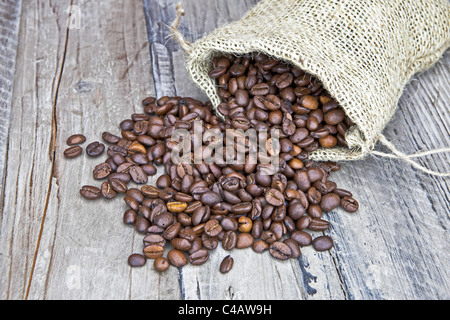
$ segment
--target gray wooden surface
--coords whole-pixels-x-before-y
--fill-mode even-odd
[[[250,249],[232,251],[236,263],[230,273],[223,275],[218,272],[218,265],[226,253],[220,247],[212,253],[208,262],[200,267],[171,268],[164,274],[156,273],[150,263],[140,269],[130,269],[126,262],[128,255],[142,249],[142,237],[121,222],[125,205],[119,201],[86,202],[77,194],[81,185],[93,183],[92,168],[99,161],[82,157],[69,161],[62,157],[66,138],[73,133],[84,133],[89,141],[100,140],[102,131],[117,132],[118,122],[141,110],[140,101],[148,95],[183,95],[206,99],[187,77],[182,49],[168,37],[168,26],[175,16],[175,1],[163,0],[126,1],[48,0],[0,1],[0,200],[1,210],[0,233],[0,299],[338,299],[450,299],[450,216],[450,180],[427,175],[398,160],[374,157],[342,164],[342,169],[331,177],[337,184],[352,191],[360,203],[360,210],[354,215],[337,209],[325,216],[333,225],[327,232],[336,241],[333,251],[320,253],[305,247],[299,260],[276,261],[267,254],[256,254]],[[450,146],[450,51],[435,66],[411,80],[400,101],[398,110],[384,133],[404,153]],[[194,41],[218,26],[241,17],[257,0],[184,0],[185,15],[179,28],[188,40]],[[439,154],[416,159],[433,170],[450,171],[450,154]],[[67,29],[69,11],[73,20]],[[381,145],[377,150],[386,151]]]

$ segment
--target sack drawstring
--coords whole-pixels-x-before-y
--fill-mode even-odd
[[[385,153],[373,150],[370,154],[387,158],[401,159],[407,162],[412,166],[428,174],[437,176],[444,177],[450,176],[450,172],[446,172],[442,173],[431,170],[421,165],[415,161],[411,160],[411,158],[421,157],[433,154],[450,152],[450,148],[442,148],[428,151],[420,152],[414,154],[408,155],[403,153],[396,149],[396,147],[390,142],[387,139],[383,134],[379,134],[378,138],[381,143],[390,150],[394,154]]]
[[[183,8],[182,7],[181,3],[178,3],[176,7],[176,14],[177,14],[176,18],[172,23],[170,26],[170,31],[171,37],[175,39],[180,45],[183,49],[185,51],[189,51],[191,47],[191,43],[185,40],[183,36],[179,30],[178,31],[178,27],[180,23],[181,17],[184,16],[185,12]]]

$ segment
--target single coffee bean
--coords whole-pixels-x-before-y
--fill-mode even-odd
[[[126,210],[123,216],[123,221],[125,224],[134,225],[136,221],[137,217],[137,213],[133,210],[131,209],[127,209],[129,210]]]
[[[330,250],[333,246],[333,241],[331,237],[327,236],[319,236],[312,241],[312,244],[315,250],[318,251],[325,251]]]
[[[229,251],[235,248],[236,247],[237,239],[237,235],[235,231],[231,230],[224,232],[224,236],[222,240],[222,246],[225,250]]]
[[[128,259],[128,264],[132,267],[141,267],[145,265],[146,263],[146,257],[141,254],[134,253],[136,254],[131,254]]]
[[[108,180],[112,189],[117,192],[120,193],[126,193],[127,189],[127,183],[117,178],[111,178],[111,176]]]
[[[72,159],[77,157],[82,154],[83,149],[79,146],[73,146],[66,149],[65,149],[63,153],[65,158]]]
[[[154,259],[154,266],[155,270],[159,272],[163,272],[167,270],[170,266],[169,260],[167,258],[159,256]]]
[[[104,144],[97,141],[90,143],[86,148],[86,154],[91,157],[95,157],[99,156],[103,153],[105,149],[105,145]]]
[[[100,163],[95,167],[93,171],[93,175],[94,179],[103,179],[107,177],[111,172],[112,170],[111,166],[107,163]]]
[[[179,213],[184,211],[187,207],[187,203],[183,202],[168,202],[167,205],[168,210],[173,213]]]
[[[290,247],[286,244],[282,242],[278,241],[276,241],[270,245],[269,251],[272,256],[280,260],[288,260],[291,255],[291,251]]]
[[[222,261],[219,269],[222,274],[229,272],[232,268],[234,263],[234,259],[229,255],[222,260]]]
[[[182,267],[186,265],[188,261],[187,257],[185,255],[182,251],[176,249],[172,249],[168,252],[167,257],[168,261],[169,259],[170,264],[176,267]]]
[[[102,135],[103,140],[108,143],[114,144],[118,142],[120,139],[119,137],[111,133],[107,132],[103,132]]]
[[[86,141],[86,137],[84,135],[80,134],[74,134],[69,137],[66,142],[67,144],[67,145],[71,146],[84,143]]]
[[[93,200],[99,198],[101,194],[101,191],[98,187],[86,185],[81,188],[80,193],[82,197],[88,200]]]
[[[215,219],[210,219],[212,220],[207,221],[204,228],[205,228],[204,231],[208,236],[214,237],[218,235],[223,229],[219,221]]]
[[[339,196],[335,193],[328,193],[324,195],[321,197],[320,207],[323,211],[328,212],[338,207],[340,203],[341,200]]]
[[[240,218],[239,216],[238,223],[239,225],[238,230],[241,232],[249,232],[252,230],[252,226],[253,224],[251,219],[245,216],[241,216]]]
[[[143,240],[144,246],[154,245],[158,245],[164,247],[164,246],[166,243],[166,239],[164,239],[164,237],[158,234],[148,234]]]
[[[164,247],[158,244],[153,244],[146,246],[143,250],[143,255],[149,259],[154,259],[163,255],[164,251]]]
[[[269,244],[266,242],[260,239],[253,242],[252,247],[253,250],[258,253],[261,253],[269,249]]]
[[[313,231],[324,231],[328,229],[330,225],[331,224],[327,221],[319,218],[312,218],[307,228]]]
[[[237,235],[236,244],[236,248],[241,249],[249,247],[253,245],[254,240],[253,236],[249,233],[240,233]]]
[[[340,202],[341,207],[346,211],[350,213],[353,213],[357,211],[359,207],[359,203],[354,199],[352,197],[348,197],[346,196],[342,198]]]
[[[186,239],[182,238],[175,238],[171,240],[171,243],[174,248],[183,251],[187,251],[191,248],[192,244],[191,242]]]
[[[101,186],[101,192],[104,198],[109,199],[107,200],[114,198],[116,195],[117,194],[116,191],[113,190],[109,182],[108,181],[104,181]]]
[[[265,198],[268,203],[274,206],[280,206],[284,204],[284,200],[285,200],[283,195],[279,190],[273,189],[269,189],[265,194]]]
[[[193,265],[200,265],[205,263],[209,258],[209,253],[207,250],[203,249],[200,249],[190,254],[188,260],[189,258],[189,262]]]
[[[290,258],[295,258],[293,259],[299,258],[301,254],[301,250],[299,244],[294,240],[290,238],[288,238],[283,241],[284,245],[285,244],[291,249],[291,253]]]
[[[311,244],[312,240],[312,238],[310,234],[306,232],[298,230],[296,230],[290,234],[290,238],[291,238],[297,242],[300,246],[308,246]]]

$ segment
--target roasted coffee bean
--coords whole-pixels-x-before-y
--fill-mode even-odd
[[[266,242],[260,239],[253,242],[252,247],[253,250],[258,253],[261,253],[269,249],[269,244]]]
[[[328,229],[330,225],[328,221],[318,218],[312,218],[307,228],[313,231],[324,231]]]
[[[325,251],[330,250],[333,246],[333,241],[331,237],[327,236],[319,236],[312,241],[312,244],[315,250],[320,251]]]
[[[119,193],[126,193],[127,189],[127,183],[122,180],[117,178],[113,178],[109,177],[108,181],[110,184],[111,188],[115,191]]]
[[[283,243],[287,245],[290,248],[291,252],[290,258],[295,258],[293,259],[299,258],[301,254],[301,250],[299,244],[294,240],[290,238],[283,240]]]
[[[213,237],[218,235],[223,229],[219,221],[215,219],[212,219],[206,222],[204,232],[209,236]]]
[[[232,268],[234,263],[234,259],[229,255],[222,260],[222,261],[219,269],[222,274],[229,272]]]
[[[328,194],[323,195],[321,199],[320,206],[321,209],[326,212],[330,211],[338,207],[341,201],[339,196],[335,193],[326,193]]]
[[[271,205],[275,206],[279,206],[283,205],[285,200],[283,195],[279,190],[273,189],[269,189],[265,194],[265,198],[267,202]]]
[[[123,216],[123,221],[125,224],[134,225],[136,221],[137,217],[137,213],[133,210],[130,209],[126,210]]]
[[[359,207],[359,203],[354,199],[351,197],[344,196],[340,201],[340,204],[342,208],[346,211],[350,213],[353,213],[357,211]]]
[[[144,246],[157,245],[164,247],[164,246],[166,243],[166,239],[162,236],[158,234],[148,234],[143,240]]]
[[[63,154],[65,155],[63,156],[69,159],[72,159],[77,157],[80,156],[83,150],[80,146],[73,146],[64,150]]]
[[[236,241],[236,248],[240,249],[249,247],[253,244],[254,240],[253,236],[249,233],[238,233]]]
[[[189,262],[193,265],[200,265],[205,263],[209,258],[209,253],[207,250],[203,249],[200,249],[190,254],[188,260],[189,258]]]
[[[138,216],[134,225],[137,232],[144,234],[146,233],[148,229],[151,225],[150,221],[146,218],[142,216]]]
[[[88,200],[93,200],[99,198],[101,194],[101,191],[98,187],[86,185],[81,188],[80,193],[82,197]]]
[[[132,267],[141,267],[145,265],[146,263],[146,258],[144,255],[135,253],[135,254],[130,255],[128,259],[128,264]]]
[[[108,181],[104,181],[101,186],[101,192],[104,198],[109,199],[111,199],[115,197],[117,193],[112,188],[109,182]]]
[[[159,256],[154,259],[154,266],[155,270],[159,272],[163,272],[167,270],[170,266],[169,260],[167,258]]]
[[[192,244],[191,242],[186,239],[182,238],[175,238],[171,240],[171,243],[174,248],[183,251],[187,251],[191,248]]]
[[[240,232],[249,232],[252,230],[252,226],[253,224],[251,219],[245,216],[241,216],[238,220],[239,227],[238,230]]]
[[[111,172],[112,170],[111,166],[107,163],[101,163],[95,167],[93,171],[93,175],[94,179],[103,179],[107,177]]]
[[[184,211],[187,207],[187,203],[183,202],[168,202],[167,205],[168,210],[173,213],[179,213]]]
[[[72,135],[66,140],[67,145],[71,146],[84,143],[86,141],[86,137],[84,135],[80,134],[74,134],[76,135]]]
[[[151,244],[145,247],[144,246],[143,252],[144,256],[148,258],[149,259],[154,259],[163,255],[164,251],[164,247],[158,244]]]
[[[105,146],[104,144],[97,141],[90,143],[86,148],[86,154],[91,157],[97,157],[101,155],[104,151],[105,150]]]
[[[312,240],[312,238],[310,234],[304,231],[296,230],[290,234],[290,238],[291,238],[297,242],[300,246],[307,246],[311,244]]]
[[[231,230],[225,232],[222,241],[222,246],[225,250],[229,251],[235,248],[236,247],[237,239],[237,235],[235,231]]]
[[[289,259],[291,255],[291,251],[290,247],[286,244],[282,242],[278,241],[276,241],[270,245],[269,250],[270,254],[275,258],[276,258],[280,260],[285,260]]]
[[[188,260],[186,256],[182,251],[176,249],[172,249],[168,252],[167,257],[168,261],[169,259],[170,264],[176,267],[181,267],[185,266],[188,262]]]
[[[103,132],[102,135],[103,140],[108,143],[114,144],[118,142],[120,139],[121,138],[111,133],[107,132]]]

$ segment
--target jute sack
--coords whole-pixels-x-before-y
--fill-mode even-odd
[[[287,61],[319,78],[324,87],[341,106],[356,125],[345,134],[348,147],[320,148],[309,156],[313,159],[338,161],[360,159],[373,152],[375,144],[379,140],[390,148],[395,157],[399,157],[424,170],[434,173],[412,161],[411,157],[438,152],[448,152],[449,148],[408,156],[396,150],[381,134],[394,113],[403,90],[412,75],[425,70],[435,63],[450,45],[450,6],[448,0],[262,0],[239,20],[223,26],[193,43],[187,43],[177,29],[183,9],[177,6],[178,16],[171,27],[172,36],[176,38],[187,54],[186,67],[191,78],[206,94],[216,108],[220,102],[215,83],[208,75],[214,57],[226,53],[241,55],[257,52],[261,52],[280,60]]]

